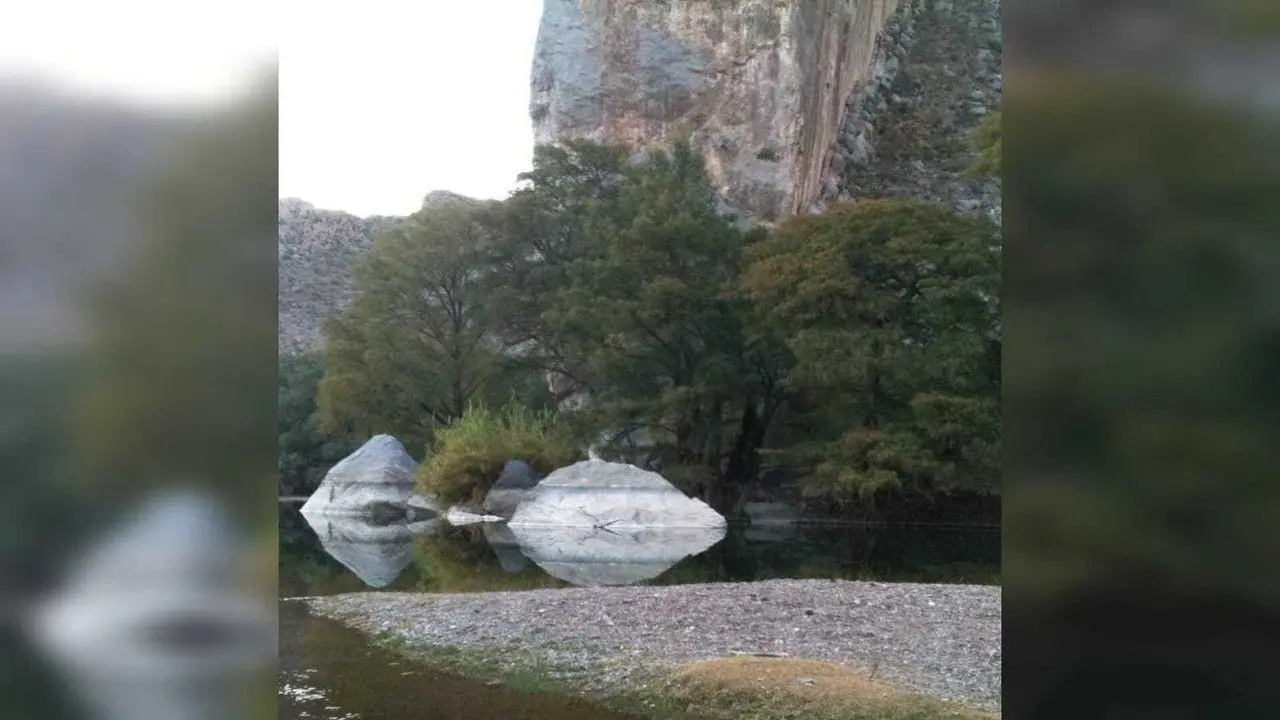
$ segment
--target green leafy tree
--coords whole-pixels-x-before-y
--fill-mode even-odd
[[[278,389],[278,491],[282,496],[310,494],[319,485],[328,469],[357,448],[357,444],[349,440],[335,437],[323,430],[323,424],[317,403],[318,387],[323,374],[322,358],[317,354],[282,355],[279,362]]]
[[[777,401],[775,380],[748,350],[741,322],[741,303],[722,292],[736,275],[741,251],[750,238],[717,214],[715,197],[705,177],[702,158],[682,141],[669,152],[655,152],[614,179],[617,194],[607,200],[592,198],[585,220],[585,244],[566,265],[563,285],[554,292],[541,318],[569,355],[567,364],[593,391],[587,418],[596,428],[609,428],[619,440],[645,430],[663,460],[665,471],[721,509],[731,509],[745,498],[744,490],[759,469],[754,459]]]
[[[841,500],[869,500],[888,489],[929,493],[957,489],[997,490],[998,486],[999,424],[999,257],[994,226],[983,218],[959,215],[939,205],[907,200],[869,200],[835,205],[826,214],[791,217],[768,240],[749,249],[750,262],[742,279],[742,293],[754,303],[756,323],[783,340],[795,359],[786,379],[789,388],[807,399],[803,418],[809,438],[776,454],[782,463],[809,472],[806,490]]]
[[[519,176],[523,185],[500,205],[491,208],[481,219],[494,239],[488,255],[487,292],[500,311],[495,314],[498,329],[507,345],[521,349],[516,355],[521,365],[544,374],[552,373],[569,382],[559,384],[570,392],[591,388],[579,361],[585,351],[581,339],[552,326],[550,311],[570,281],[570,267],[587,253],[602,227],[609,227],[621,190],[629,183],[632,171],[625,148],[577,140],[535,147],[532,171]]]
[[[372,249],[353,270],[356,297],[344,312],[325,323],[325,373],[319,392],[325,428],[345,437],[361,438],[386,431],[397,436],[409,447],[422,447],[434,429],[460,418],[472,400],[502,399],[515,387],[529,388],[510,371],[505,345],[494,330],[493,307],[483,271],[490,248],[488,234],[481,220],[486,205],[456,200],[425,209],[375,239]]]

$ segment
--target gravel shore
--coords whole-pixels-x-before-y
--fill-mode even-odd
[[[775,580],[751,583],[581,588],[468,594],[364,593],[304,599],[311,611],[371,633],[390,632],[411,647],[492,649],[498,654],[517,650],[601,690],[616,689],[670,663],[748,653],[771,653],[843,663],[874,670],[876,678],[901,688],[999,711],[1001,683],[1001,594],[1000,587],[814,580]]]

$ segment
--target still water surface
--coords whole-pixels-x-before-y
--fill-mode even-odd
[[[837,578],[908,582],[1000,583],[1000,539],[998,531],[978,530],[798,526],[730,528],[723,538],[710,538],[704,551],[697,538],[678,547],[630,544],[623,548],[576,555],[564,548],[523,545],[496,527],[452,527],[440,522],[411,526],[336,526],[311,528],[293,503],[281,503],[279,585],[281,598],[379,590],[429,592],[476,592],[561,587],[601,580],[614,584],[673,584],[746,581],[782,578]],[[366,642],[360,634],[331,621],[309,615],[299,602],[280,603],[280,717],[292,720],[464,720],[557,718],[561,720],[626,720],[630,718],[576,700],[516,692],[431,671]],[[701,552],[681,558],[687,549]]]

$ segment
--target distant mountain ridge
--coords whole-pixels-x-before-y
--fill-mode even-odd
[[[279,281],[278,332],[279,352],[293,353],[320,349],[322,342],[320,331],[323,319],[344,309],[352,296],[351,266],[354,260],[371,246],[377,233],[390,228],[404,220],[405,216],[359,216],[339,210],[320,209],[301,198],[283,198],[278,201],[278,275]],[[448,191],[438,190],[425,194],[421,208],[426,209],[445,201],[473,199]]]
[[[278,203],[278,339],[280,353],[294,353],[320,347],[320,329],[323,318],[344,308],[351,295],[351,263],[359,253],[371,246],[375,233],[399,222],[403,218],[392,216],[359,217],[342,211],[320,209],[300,199],[284,198]]]

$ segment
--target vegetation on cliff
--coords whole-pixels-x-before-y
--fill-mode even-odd
[[[968,174],[975,177],[988,176],[997,176],[1001,175],[1002,153],[1002,111],[996,110],[983,118],[974,133],[973,142],[974,147],[978,154],[978,158],[968,170]]]

